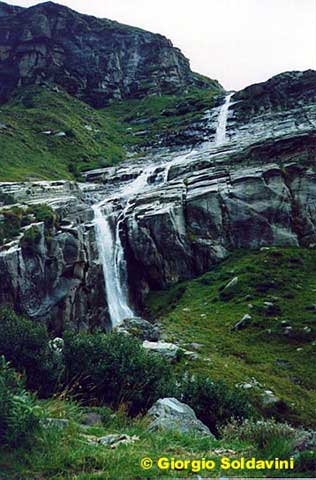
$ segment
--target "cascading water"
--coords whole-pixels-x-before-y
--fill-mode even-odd
[[[226,129],[227,125],[228,113],[231,101],[231,97],[232,97],[234,93],[230,93],[226,98],[224,103],[220,110],[220,113],[219,113],[217,126],[215,138],[215,145],[217,146],[221,145],[225,143],[226,135]]]
[[[95,227],[96,231],[96,237],[99,254],[103,269],[109,313],[112,326],[114,326],[121,322],[124,318],[128,318],[134,316],[133,312],[128,303],[127,283],[122,278],[122,262],[124,262],[124,253],[119,234],[119,225],[114,229],[115,237],[114,237],[110,222],[111,211],[109,206],[103,208],[101,203],[93,206]]]
[[[143,169],[136,179],[125,186],[118,191],[115,197],[111,197],[97,204],[93,205],[94,216],[94,220],[98,250],[103,269],[107,300],[110,318],[113,327],[126,318],[133,317],[134,313],[129,304],[128,297],[128,287],[126,261],[124,251],[120,237],[120,226],[124,220],[127,211],[130,206],[130,201],[139,193],[147,189],[149,185],[148,180],[156,169],[163,167],[161,173],[156,176],[156,182],[164,184],[168,183],[169,178],[169,170],[172,165],[185,162],[187,158],[197,153],[196,149],[189,152],[178,156],[171,161],[162,165],[152,165]],[[215,140],[215,145],[222,145],[225,141],[228,112],[233,92],[227,96],[219,114]],[[114,209],[114,202],[117,206],[117,200],[120,206]]]
[[[126,262],[123,248],[120,237],[120,226],[125,217],[125,213],[129,206],[129,200],[142,191],[148,186],[148,179],[153,170],[153,166],[144,169],[138,177],[126,187],[120,190],[117,196],[92,206],[94,213],[94,223],[96,231],[96,236],[99,255],[102,264],[108,305],[110,318],[112,326],[119,324],[123,319],[135,316],[133,311],[129,304],[128,297],[128,288]],[[121,200],[122,208],[115,212],[113,208],[113,200]]]

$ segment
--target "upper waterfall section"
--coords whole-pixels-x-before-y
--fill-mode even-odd
[[[105,106],[109,100],[117,100],[129,98],[140,98],[152,94],[173,94],[183,92],[192,87],[205,88],[218,83],[191,72],[189,61],[166,37],[113,21],[80,14],[64,6],[48,1],[26,9],[14,9],[8,6],[5,17],[0,17],[0,100],[5,101],[16,87],[44,83],[59,84],[69,93],[96,107]]]

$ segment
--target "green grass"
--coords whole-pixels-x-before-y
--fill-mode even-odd
[[[160,138],[168,138],[170,144],[183,143],[189,141],[183,137],[183,132],[196,121],[200,120],[207,110],[213,107],[215,99],[219,94],[222,94],[222,90],[215,81],[210,84],[210,88],[206,90],[193,89],[188,93],[182,96],[171,95],[146,97],[140,100],[129,100],[116,103],[105,109],[110,113],[112,117],[122,122],[126,129],[127,139],[127,146],[139,148],[146,146],[157,145]]]
[[[79,175],[80,171],[92,168],[116,164],[125,158],[125,153],[122,146],[124,137],[119,124],[105,112],[102,113],[61,91],[57,92],[39,86],[21,90],[9,103],[2,106],[0,113],[0,123],[7,127],[0,129],[0,181],[14,181],[32,179],[72,179]],[[65,132],[66,136],[55,136],[61,132]],[[46,135],[44,131],[52,131],[52,135]]]
[[[191,472],[180,470],[160,470],[157,465],[157,460],[161,457],[173,458],[186,460],[207,458],[215,460],[216,468],[210,472],[201,471],[201,476],[237,476],[241,471],[220,469],[220,458],[224,456],[235,458],[256,456],[261,459],[280,455],[284,448],[284,444],[277,445],[272,449],[271,445],[265,450],[260,450],[248,442],[235,440],[230,441],[216,440],[210,438],[173,432],[159,432],[151,433],[147,431],[148,421],[144,418],[128,419],[122,410],[114,413],[106,409],[94,409],[103,415],[103,426],[83,428],[80,424],[80,419],[84,409],[74,402],[58,400],[42,401],[42,407],[46,414],[54,418],[69,418],[69,425],[62,430],[53,427],[47,428],[35,439],[31,448],[20,448],[13,451],[0,450],[0,465],[2,478],[33,480],[49,479],[104,480],[111,479],[182,478],[195,475]],[[112,433],[123,433],[137,436],[139,440],[127,445],[121,445],[114,449],[99,445],[88,444],[86,435],[99,437]],[[297,472],[256,471],[242,471],[242,476],[250,477],[273,476],[282,477],[297,476]],[[155,464],[151,470],[143,470],[140,466],[140,460],[145,457],[151,458]]]
[[[316,388],[316,374],[314,366],[316,358],[316,312],[311,305],[316,302],[316,251],[311,249],[285,248],[272,248],[264,251],[240,252],[235,253],[212,271],[195,280],[179,284],[166,291],[153,293],[149,296],[147,308],[153,318],[159,318],[167,333],[169,340],[178,342],[184,346],[192,342],[201,343],[199,360],[187,363],[186,367],[196,372],[205,372],[213,379],[223,379],[229,384],[250,383],[254,377],[261,385],[248,390],[250,397],[259,410],[295,424],[301,423],[315,428]],[[270,389],[287,405],[283,412],[265,411],[261,406],[260,396],[265,389]],[[248,312],[252,318],[248,327],[239,331],[231,331],[232,327]],[[230,296],[223,295],[223,287],[236,275],[239,279],[237,286]],[[264,301],[273,302],[275,307],[269,310],[264,309]],[[284,328],[288,325],[293,328],[287,335]]]

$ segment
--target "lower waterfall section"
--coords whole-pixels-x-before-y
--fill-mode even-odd
[[[126,318],[133,317],[134,314],[128,303],[128,295],[127,278],[123,275],[126,271],[124,253],[119,234],[119,223],[117,217],[115,220],[115,225],[112,230],[110,219],[111,213],[111,205],[105,207],[99,204],[92,206],[94,213],[94,219],[99,256],[102,264],[106,291],[109,314],[112,326],[116,325]]]

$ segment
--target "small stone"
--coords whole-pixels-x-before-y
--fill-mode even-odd
[[[232,329],[233,331],[236,330],[240,330],[246,328],[252,319],[251,315],[247,314],[245,314],[240,321],[236,323]]]

